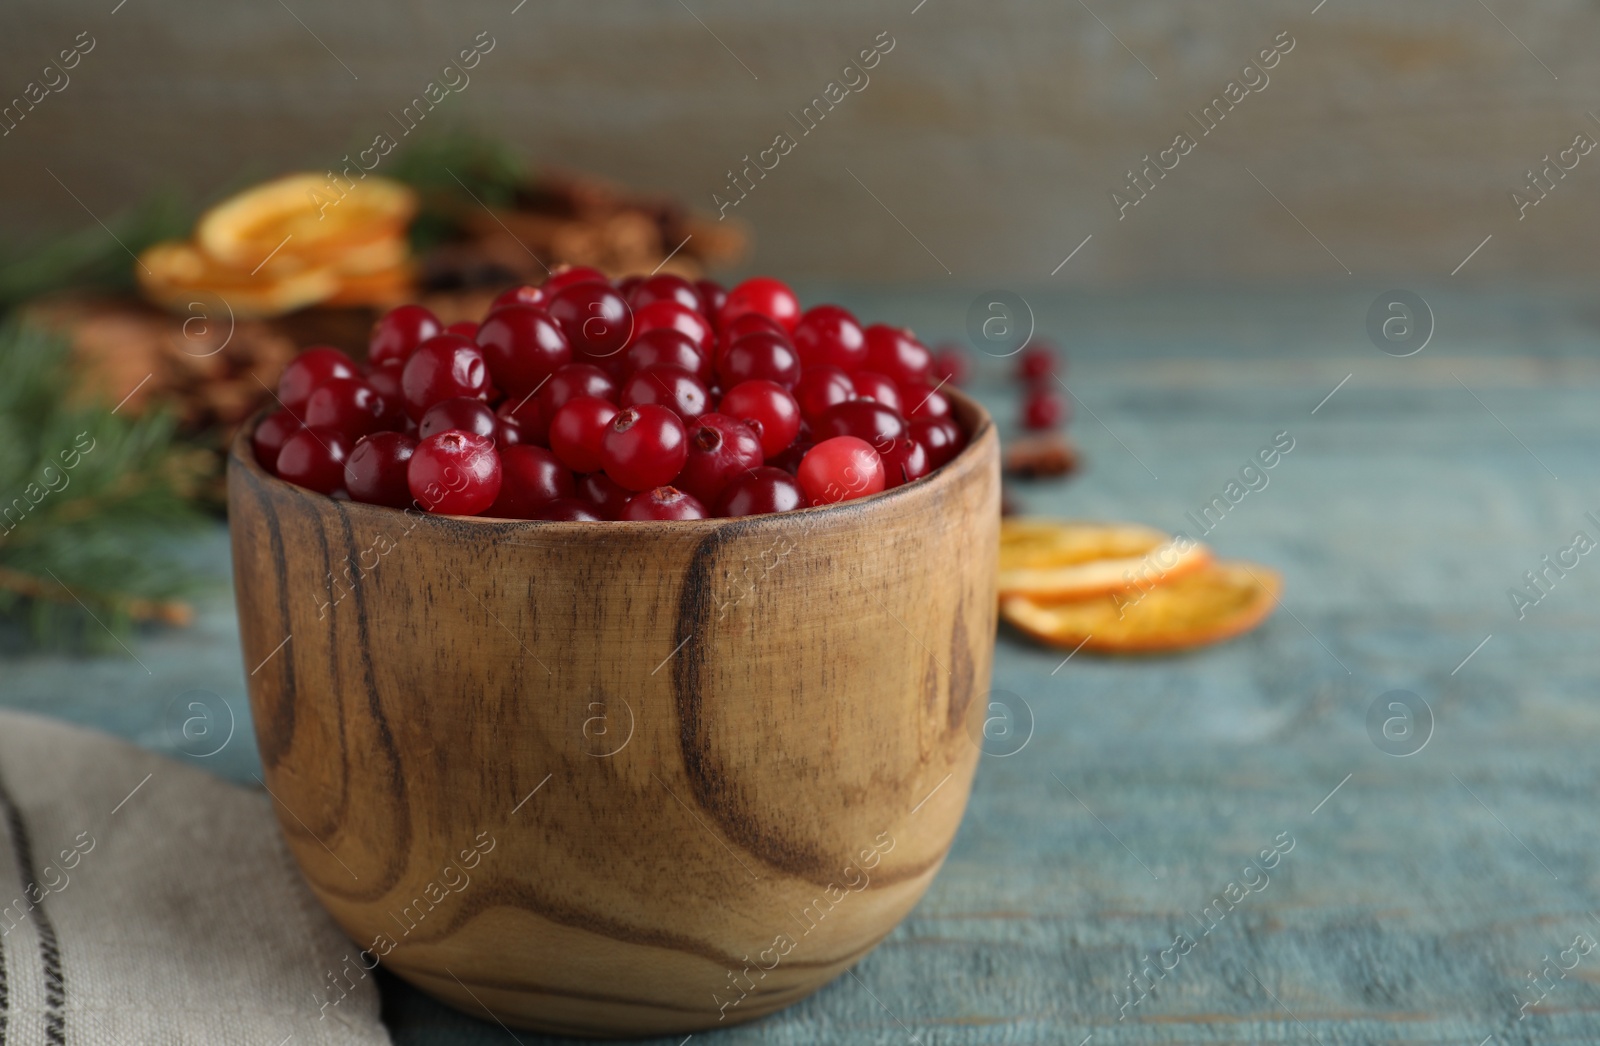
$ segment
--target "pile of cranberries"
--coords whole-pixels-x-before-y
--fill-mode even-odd
[[[540,287],[517,287],[499,296],[481,322],[443,325],[421,305],[397,307],[376,323],[364,367],[333,347],[310,348],[287,366],[276,390],[282,408],[260,421],[253,438],[257,459],[277,476],[311,490],[364,502],[450,514],[549,520],[653,520],[740,516],[784,511],[867,496],[923,477],[956,456],[967,440],[939,386],[952,376],[909,331],[878,324],[864,327],[845,309],[824,303],[803,312],[794,292],[776,279],[757,277],[728,289],[667,274],[611,282],[596,269],[560,269]]]

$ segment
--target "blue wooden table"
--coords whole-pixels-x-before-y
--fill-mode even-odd
[[[1205,535],[1222,555],[1254,559],[1284,571],[1283,606],[1262,629],[1234,643],[1183,657],[1106,661],[1040,648],[1001,631],[993,687],[1033,724],[1020,751],[985,758],[950,861],[912,916],[854,971],[793,1009],[751,1026],[696,1037],[728,1043],[1371,1043],[1600,1042],[1600,836],[1593,804],[1600,781],[1600,557],[1573,551],[1600,532],[1600,310],[1564,295],[1471,296],[1421,288],[1437,320],[1431,342],[1410,357],[1379,350],[1367,332],[1376,287],[1320,293],[1026,297],[1072,357],[1067,374],[1087,470],[1070,482],[1018,487],[1013,494],[1031,512],[1141,522],[1196,533],[1192,518],[1281,432],[1294,448]],[[256,769],[220,529],[191,553],[216,579],[194,628],[140,635],[129,658],[78,660],[7,649],[0,702],[99,727],[246,783]],[[384,1012],[398,1043],[499,1043],[506,1031],[453,1013],[389,981]],[[972,292],[864,294],[834,294],[869,318],[902,318],[932,337],[960,334]],[[1018,405],[1001,362],[984,360],[976,390],[1008,425]],[[182,729],[195,701],[210,702],[211,720]]]

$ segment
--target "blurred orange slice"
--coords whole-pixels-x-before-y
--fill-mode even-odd
[[[137,275],[148,299],[179,312],[188,312],[196,302],[222,302],[238,317],[255,317],[273,315],[297,309],[326,299],[338,291],[341,278],[329,268],[313,268],[286,275],[267,276],[219,264],[189,243],[169,242],[154,245],[141,254]]]
[[[1171,582],[1205,566],[1212,559],[1209,548],[1184,536],[1172,537],[1159,530],[1137,524],[1068,522],[1021,518],[1002,521],[998,586],[1001,596],[1024,595],[1045,602],[1075,599]]]
[[[393,265],[399,260],[389,255],[397,239],[403,249],[403,231],[417,210],[417,195],[405,185],[375,176],[345,186],[321,174],[305,173],[285,176],[251,188],[209,209],[196,226],[196,240],[206,253],[225,263],[254,270],[285,250],[291,258],[314,264],[368,251],[367,269],[346,271],[371,271]]]
[[[1211,562],[1179,579],[1149,589],[1100,595],[1068,602],[1044,603],[1023,595],[1001,598],[1001,615],[1020,630],[1046,643],[1060,647],[1118,654],[1173,652],[1220,642],[1252,630],[1272,612],[1281,588],[1281,575],[1267,567],[1239,562]]]
[[[399,304],[409,299],[413,292],[414,273],[411,265],[401,264],[387,269],[359,275],[341,276],[339,290],[323,303],[332,306],[357,306],[364,305],[387,306]]]

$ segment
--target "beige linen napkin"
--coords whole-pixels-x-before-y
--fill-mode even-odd
[[[325,1006],[329,973],[343,969],[354,948],[311,896],[282,844],[267,797],[102,735],[28,715],[0,711],[0,1044],[261,1046],[388,1043],[372,978],[361,978],[335,1006]]]

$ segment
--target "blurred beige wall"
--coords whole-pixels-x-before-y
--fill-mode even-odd
[[[9,238],[66,230],[115,212],[162,185],[205,198],[249,175],[327,166],[383,131],[399,136],[396,116],[475,38],[495,45],[427,118],[428,127],[454,121],[503,135],[534,161],[587,170],[678,195],[711,212],[729,174],[787,132],[793,143],[729,211],[756,232],[755,266],[801,279],[1115,284],[1139,281],[1311,280],[1447,274],[1492,235],[1455,279],[1581,280],[1599,272],[1600,154],[1562,153],[1583,133],[1600,140],[1599,2],[1579,0],[1065,0],[742,3],[720,0],[389,2],[12,0],[0,12],[0,100],[19,97],[74,40],[94,42],[67,73],[49,73],[53,89],[0,139],[0,219]],[[1521,209],[1513,198],[1548,155],[1571,171],[1551,170],[1542,202]],[[837,103],[808,135],[796,118],[834,82]],[[1126,173],[1148,156],[1171,171],[1148,170],[1144,201],[1134,207]],[[893,48],[859,73],[845,65],[892,38]],[[1237,99],[1209,135],[1202,107]],[[1079,254],[1052,278],[1051,271],[1090,235]]]

